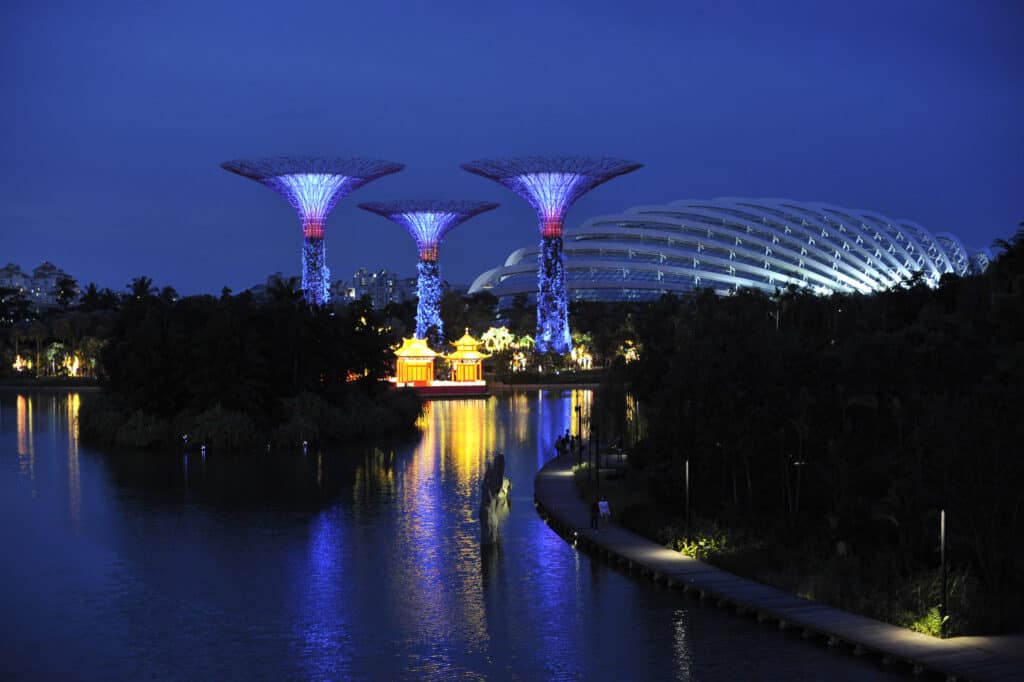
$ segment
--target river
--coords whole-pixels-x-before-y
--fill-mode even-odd
[[[622,573],[575,551],[538,519],[532,500],[533,477],[573,418],[577,403],[586,414],[591,398],[589,391],[531,391],[479,399],[428,402],[417,439],[355,448],[238,455],[94,451],[78,443],[76,414],[87,393],[0,391],[0,625],[0,679],[228,679],[815,680],[901,679],[876,664],[762,625]],[[500,550],[481,552],[476,514],[480,478],[490,454],[505,452],[513,499]]]

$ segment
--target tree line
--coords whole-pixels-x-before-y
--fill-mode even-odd
[[[947,511],[949,554],[957,581],[959,613],[950,608],[950,631],[992,631],[1022,624],[1024,573],[1024,369],[1024,231],[1020,231],[983,275],[962,278],[947,274],[933,290],[917,275],[888,291],[871,295],[814,296],[793,288],[770,295],[748,290],[720,298],[708,289],[688,298],[666,297],[656,304],[638,307],[632,317],[641,354],[629,376],[649,424],[632,463],[643,470],[650,496],[626,515],[637,528],[680,547],[702,533],[747,546],[750,572],[773,572],[776,582],[891,620],[904,595],[892,593],[900,586],[919,590],[918,603],[938,605],[939,511]],[[816,587],[806,574],[786,576],[800,561],[811,572],[833,574]],[[684,463],[690,465],[690,529],[684,524]],[[859,584],[862,595],[838,594]]]
[[[101,356],[103,397],[84,403],[80,417],[83,439],[142,447],[167,445],[187,435],[192,443],[239,450],[254,449],[271,443],[294,448],[306,443],[408,430],[419,413],[419,399],[403,391],[388,391],[385,380],[393,332],[366,300],[332,308],[307,306],[294,278],[273,283],[262,301],[247,292],[235,295],[225,288],[220,297],[206,295],[178,298],[168,289],[157,291],[145,277],[136,279],[116,311]]]
[[[37,309],[21,290],[0,286],[0,376],[26,376],[38,378],[67,377],[96,378],[99,372],[100,352],[111,330],[115,311],[119,308],[122,295],[108,289],[101,289],[91,282],[83,291],[72,277],[62,277],[57,280],[53,293],[57,306]]]

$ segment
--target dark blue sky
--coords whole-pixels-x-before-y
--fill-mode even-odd
[[[645,163],[645,168],[599,188],[576,203],[567,224],[639,204],[721,196],[784,197],[870,209],[958,235],[970,246],[988,247],[995,238],[1012,236],[1024,212],[1024,2],[985,0],[613,2],[484,2],[218,2],[206,0],[147,2],[8,0],[0,9],[0,174],[0,259],[30,268],[47,258],[84,282],[119,288],[140,273],[189,293],[247,288],[276,270],[298,275],[302,248],[299,221],[285,201],[265,188],[219,169],[223,159],[291,154],[358,155],[403,162],[407,170],[366,186],[340,203],[326,225],[328,262],[336,278],[347,278],[361,265],[415,274],[416,245],[400,227],[358,209],[358,202],[422,197],[500,201],[502,207],[454,229],[440,251],[444,277],[463,284],[538,237],[535,219],[527,204],[499,186],[459,170],[458,163],[481,157],[538,154],[614,155]]]

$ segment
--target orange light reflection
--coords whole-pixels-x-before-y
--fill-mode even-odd
[[[18,394],[17,401],[17,422],[18,442],[19,472],[23,475],[27,475],[34,481],[34,467],[35,461],[33,430],[33,408],[32,399]]]
[[[71,521],[76,532],[80,530],[81,487],[79,466],[78,429],[78,415],[80,404],[80,397],[76,392],[67,396],[67,431],[69,435],[68,450],[68,474],[69,506]]]

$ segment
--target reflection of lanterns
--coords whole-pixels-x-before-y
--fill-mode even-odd
[[[394,352],[398,358],[396,376],[398,384],[412,384],[425,385],[434,380],[434,360],[438,354],[427,346],[426,339],[412,338],[403,338],[402,346]]]
[[[482,381],[482,360],[491,356],[479,352],[477,348],[481,343],[469,335],[468,328],[463,337],[451,344],[455,346],[456,350],[444,357],[451,365],[454,382]]]

